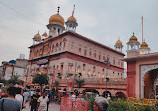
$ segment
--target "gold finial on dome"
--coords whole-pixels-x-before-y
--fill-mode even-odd
[[[41,39],[41,37],[39,33],[39,30],[38,32],[34,37],[34,38]]]
[[[134,31],[133,33],[133,36],[128,40],[131,41],[137,41],[137,37],[134,35]]]
[[[57,14],[53,15],[49,18],[49,23],[52,24],[56,24],[62,26],[64,26],[64,22],[65,24],[64,19],[59,13],[59,8],[61,7],[58,7],[58,9]]]

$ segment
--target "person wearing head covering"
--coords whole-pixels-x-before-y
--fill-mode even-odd
[[[108,102],[106,98],[99,96],[100,97],[96,97],[94,103],[94,110],[97,111],[107,111],[108,106]]]

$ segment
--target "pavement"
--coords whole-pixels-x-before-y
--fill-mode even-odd
[[[53,102],[54,103],[50,103],[49,106],[49,107],[48,111],[60,111],[60,105]],[[30,108],[28,102],[26,105],[26,109],[25,107],[22,111],[30,111]]]

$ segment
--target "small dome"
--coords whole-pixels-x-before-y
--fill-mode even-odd
[[[41,39],[41,37],[39,33],[39,31],[34,37],[34,38]]]
[[[46,32],[42,34],[44,35],[41,36],[47,37],[47,33]]]
[[[122,43],[119,39],[115,44],[116,45],[122,45]]]
[[[145,42],[143,42],[140,47],[142,48],[143,47],[147,48],[148,46],[149,45]]]
[[[51,16],[49,20],[49,23],[54,24],[55,24],[59,25],[64,26],[64,18],[60,15],[58,13],[56,14]]]
[[[71,22],[72,21],[76,23],[77,22],[74,16],[70,16],[67,20],[68,23],[68,21]]]
[[[131,41],[137,41],[137,38],[134,34],[133,32],[133,36],[128,40]]]

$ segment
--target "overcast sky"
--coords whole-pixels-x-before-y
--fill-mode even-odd
[[[29,51],[28,47],[32,45],[32,39],[39,29],[40,34],[43,34],[45,31],[48,32],[47,26],[49,19],[49,17],[57,12],[57,7],[60,6],[60,13],[64,18],[66,22],[68,17],[72,14],[73,4],[77,5],[76,6],[75,11],[75,18],[77,19],[78,25],[76,32],[84,36],[94,40],[108,46],[113,47],[118,38],[123,42],[124,48],[124,53],[126,54],[125,49],[126,51],[126,44],[132,35],[133,31],[141,43],[141,17],[144,16],[144,36],[145,40],[148,44],[151,49],[151,52],[155,52],[158,51],[157,47],[158,39],[157,35],[158,35],[157,31],[158,27],[158,0],[0,0],[0,15],[1,13],[0,22],[0,62],[7,61],[18,58],[20,54],[25,54],[25,58],[28,59]]]

